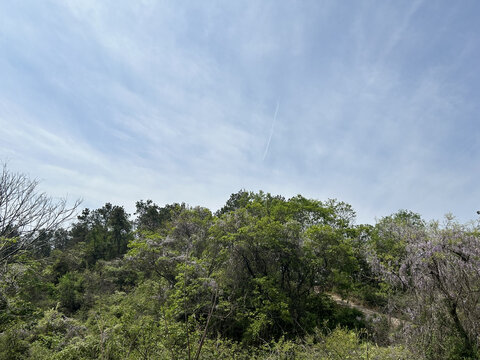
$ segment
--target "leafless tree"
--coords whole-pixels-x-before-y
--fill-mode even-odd
[[[68,206],[66,198],[54,199],[38,189],[39,180],[32,180],[26,174],[10,172],[4,163],[0,171],[0,263],[7,261],[20,252],[33,246],[40,240],[38,235],[42,232],[53,230],[66,221],[72,218],[81,201],[77,199],[72,206]]]

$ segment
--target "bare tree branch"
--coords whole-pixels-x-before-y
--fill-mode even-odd
[[[53,230],[66,221],[72,218],[81,203],[80,199],[76,201],[70,208],[67,204],[67,198],[57,199],[50,197],[46,194],[38,190],[39,181],[30,179],[26,174],[17,173],[13,173],[8,170],[6,164],[3,164],[0,174],[0,262],[6,261],[10,259],[16,254],[35,245],[38,240],[40,232]]]

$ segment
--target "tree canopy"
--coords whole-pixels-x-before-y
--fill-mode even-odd
[[[8,232],[9,239],[23,239],[22,251],[12,252],[0,275],[0,359],[297,359],[412,359],[475,359],[478,355],[480,314],[478,305],[480,243],[478,227],[457,224],[451,217],[444,223],[426,223],[418,214],[403,210],[380,219],[376,225],[355,224],[355,213],[350,205],[337,200],[318,201],[298,195],[289,199],[267,193],[241,190],[229,198],[224,206],[214,214],[207,208],[180,203],[157,205],[151,200],[139,200],[133,217],[123,207],[109,203],[97,209],[84,209],[66,229],[48,225],[35,230],[36,241],[30,241],[32,227],[15,225],[17,233]],[[355,307],[347,305],[351,301],[363,304]]]

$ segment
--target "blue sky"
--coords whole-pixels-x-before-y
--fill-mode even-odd
[[[54,196],[83,197],[85,207],[96,208],[107,202],[122,205],[133,213],[135,201],[149,198],[160,204],[183,201],[215,210],[240,188],[290,196],[298,194],[322,200],[334,198],[350,203],[357,212],[359,222],[370,222],[403,208],[418,212],[428,219],[438,219],[450,211],[462,221],[476,219],[480,203],[480,21],[479,1],[185,1],[1,1],[0,8],[0,160],[8,162],[9,168],[42,180],[41,189]]]

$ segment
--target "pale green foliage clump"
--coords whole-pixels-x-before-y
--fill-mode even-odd
[[[380,347],[369,342],[362,341],[359,332],[338,328],[325,336],[320,332],[307,338],[294,341],[282,338],[277,341],[271,341],[259,347],[242,347],[240,344],[219,338],[213,339],[208,339],[204,345],[204,350],[198,359],[205,360],[251,360],[315,360],[409,360],[413,358],[413,354],[401,346]],[[127,360],[150,359],[188,359],[185,349],[166,348],[165,337],[153,338],[144,343],[144,350],[129,352],[128,343],[124,344],[119,339],[112,343],[100,337],[89,334],[81,340],[76,338],[58,353],[47,349],[38,342],[31,345],[29,358],[41,360],[52,359],[60,360],[89,359],[123,359]],[[131,331],[139,331],[138,327],[132,323]],[[147,323],[145,331],[152,330]],[[114,334],[110,334],[111,339]]]
[[[368,360],[406,360],[412,359],[412,354],[400,346],[380,347],[369,342],[365,342],[361,341],[359,332],[338,328],[327,336],[323,337],[320,342],[314,345],[306,346],[304,352],[297,358],[306,360],[311,359],[340,360],[353,360],[357,359]]]

